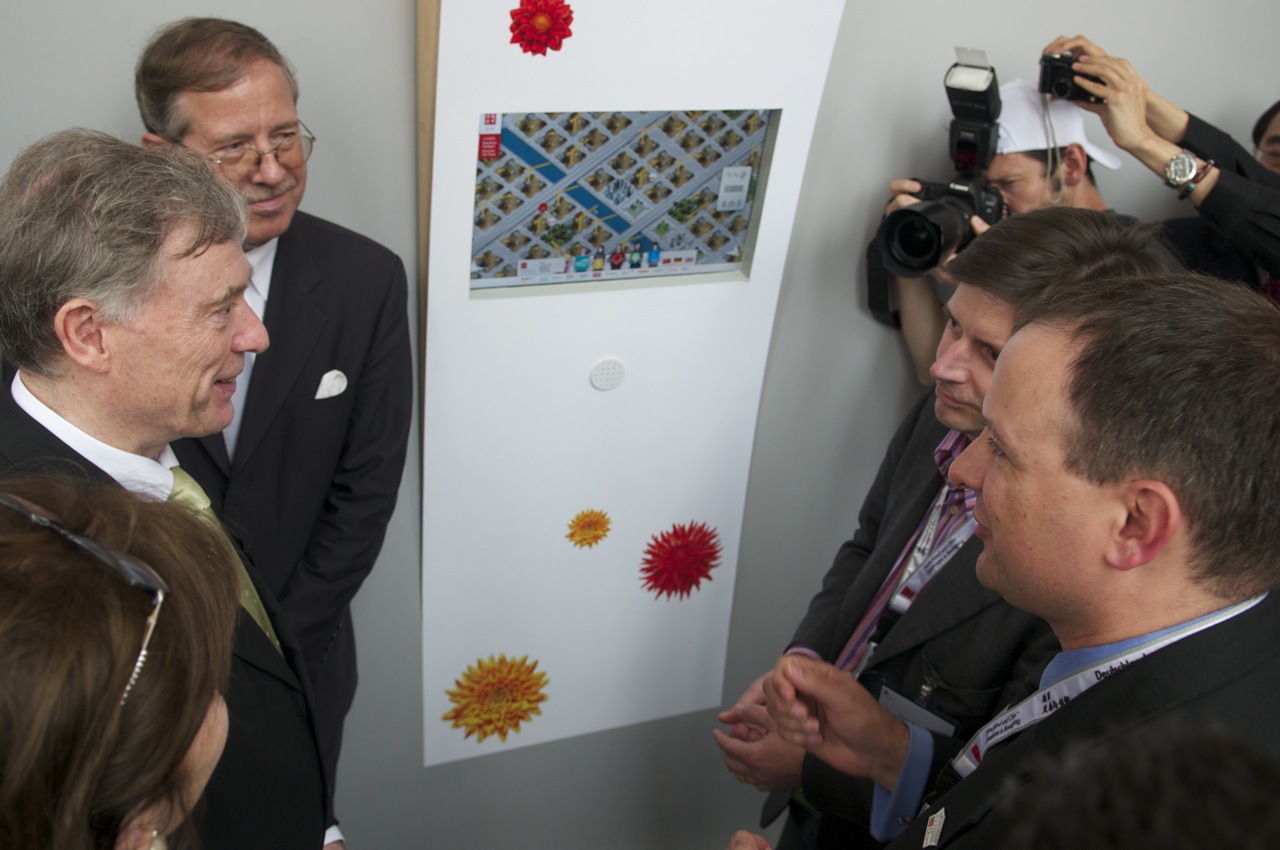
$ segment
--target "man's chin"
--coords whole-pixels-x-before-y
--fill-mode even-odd
[[[288,228],[292,219],[292,210],[287,216],[281,215],[266,216],[260,217],[251,215],[244,246],[246,250],[258,247],[282,235]]]
[[[935,398],[935,417],[946,427],[974,436],[982,431],[981,417],[969,408],[955,406],[940,398]]]

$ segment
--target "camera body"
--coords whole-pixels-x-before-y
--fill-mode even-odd
[[[996,152],[1001,104],[995,72],[986,62],[985,53],[970,51],[948,70],[944,83],[953,114],[949,139],[950,151],[957,173],[950,181],[920,181],[922,188],[916,195],[922,202],[893,211],[882,222],[876,236],[876,243],[884,268],[898,277],[920,277],[929,272],[952,253],[961,249],[974,237],[969,219],[975,214],[991,225],[1003,218],[1004,206],[1001,192],[989,186],[978,173],[989,165]]]
[[[1038,88],[1041,93],[1053,95],[1063,99],[1096,103],[1103,102],[1103,98],[1095,96],[1081,88],[1074,79],[1077,74],[1071,67],[1077,59],[1071,52],[1059,54],[1046,54],[1041,57],[1041,68]],[[1085,74],[1078,74],[1090,80],[1102,82],[1100,78]]]
[[[990,187],[983,178],[972,175],[958,174],[949,182],[917,180],[923,188],[916,195],[923,202],[942,202],[950,200],[964,207],[966,221],[972,215],[976,214],[987,223],[993,225],[1001,220],[1003,213],[1003,198],[998,189]]]
[[[919,277],[936,267],[947,255],[964,247],[974,237],[969,218],[975,214],[991,225],[1001,220],[1004,206],[1002,195],[982,178],[974,175],[958,174],[950,182],[920,181],[922,188],[916,195],[922,203],[894,211],[882,223],[877,235],[882,261],[887,269],[899,277]]]

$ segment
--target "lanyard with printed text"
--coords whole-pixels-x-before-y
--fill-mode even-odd
[[[910,605],[915,597],[943,566],[945,566],[973,535],[977,524],[971,515],[958,527],[917,567],[912,570],[906,579],[897,590],[889,606],[891,610],[902,614]]]
[[[1086,690],[1134,661],[1189,636],[1223,622],[1251,608],[1264,598],[1263,594],[1212,614],[1190,625],[1182,627],[1068,674],[999,715],[973,736],[965,747],[953,760],[952,767],[962,778],[970,774],[981,762],[983,757],[994,744],[1043,720]]]

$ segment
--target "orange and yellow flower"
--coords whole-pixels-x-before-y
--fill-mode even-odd
[[[464,737],[477,736],[477,743],[495,733],[503,742],[510,732],[520,732],[520,724],[541,713],[539,704],[548,698],[541,690],[548,682],[546,674],[536,671],[537,661],[529,664],[526,656],[510,661],[502,654],[495,660],[492,654],[487,660],[479,658],[474,666],[469,666],[461,679],[455,680],[456,690],[447,690],[446,694],[455,705],[441,720],[453,722],[451,728],[466,730]]]
[[[577,547],[581,548],[594,546],[607,536],[611,527],[611,521],[607,513],[597,510],[590,509],[579,512],[568,524],[569,532],[564,536]]]

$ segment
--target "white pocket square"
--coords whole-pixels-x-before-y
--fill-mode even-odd
[[[343,372],[335,369],[330,371],[323,375],[316,392],[315,399],[320,400],[340,395],[347,387],[347,378]]]

